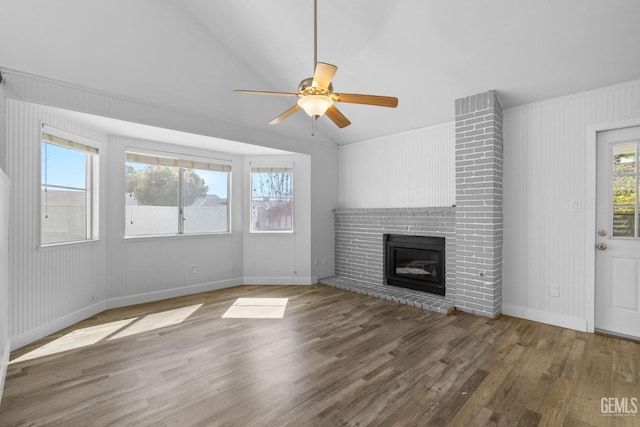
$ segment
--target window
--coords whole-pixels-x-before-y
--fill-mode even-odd
[[[251,165],[251,213],[250,228],[251,232],[293,232],[294,195],[294,181],[293,166],[257,166]]]
[[[125,237],[164,235],[217,233],[229,232],[229,189],[231,165],[219,160],[188,157],[168,154],[126,151],[125,221]]]
[[[41,139],[41,206],[40,241],[43,246],[56,244],[78,242],[97,239],[97,208],[97,173],[98,147],[82,138],[43,124]]]

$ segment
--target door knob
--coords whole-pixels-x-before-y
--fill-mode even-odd
[[[597,248],[600,250],[605,250],[607,249],[607,245],[606,244],[601,242],[602,243],[598,243]]]
[[[606,229],[599,229],[597,232],[598,235],[603,237],[607,235],[608,233]]]

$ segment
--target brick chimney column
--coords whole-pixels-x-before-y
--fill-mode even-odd
[[[456,295],[456,308],[468,312],[493,318],[502,312],[502,302],[503,192],[503,120],[502,109],[495,90],[459,99],[455,102],[456,197],[456,234],[457,256]]]

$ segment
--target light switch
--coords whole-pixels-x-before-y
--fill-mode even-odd
[[[582,205],[581,201],[570,201],[570,211],[574,213],[578,213],[582,211]]]

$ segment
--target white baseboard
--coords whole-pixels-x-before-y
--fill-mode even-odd
[[[170,289],[110,299],[107,302],[107,309],[118,308],[138,304],[172,298],[221,289],[237,286],[243,284],[241,278],[230,279]]]
[[[310,285],[318,283],[317,277],[313,276],[311,277],[244,277],[243,284],[248,285]]]
[[[7,345],[5,348],[0,360],[0,403],[2,400],[2,398],[5,380],[9,359],[10,353],[10,347]]]
[[[62,317],[46,324],[31,330],[23,334],[13,337],[10,342],[10,351],[20,348],[37,340],[99,313],[111,308],[116,308],[181,296],[240,285],[242,284],[242,279],[239,278],[222,281],[202,284],[130,296],[103,301]]]
[[[60,318],[15,337],[10,340],[10,347],[7,351],[7,361],[9,352],[29,344],[37,340],[99,313],[107,309],[124,307],[137,304],[155,301],[237,286],[245,284],[266,285],[309,285],[317,283],[317,277],[296,277],[292,278],[278,277],[274,278],[256,277],[247,277],[243,278],[236,278],[153,292],[109,299],[90,306]]]
[[[105,310],[107,307],[105,300],[92,305],[67,315],[17,336],[12,337],[10,343],[11,351],[20,348],[37,340],[67,327],[87,318],[95,315]]]
[[[502,309],[502,314],[548,324],[584,332],[588,332],[587,327],[587,320],[585,319],[562,315],[514,305],[503,304]]]

